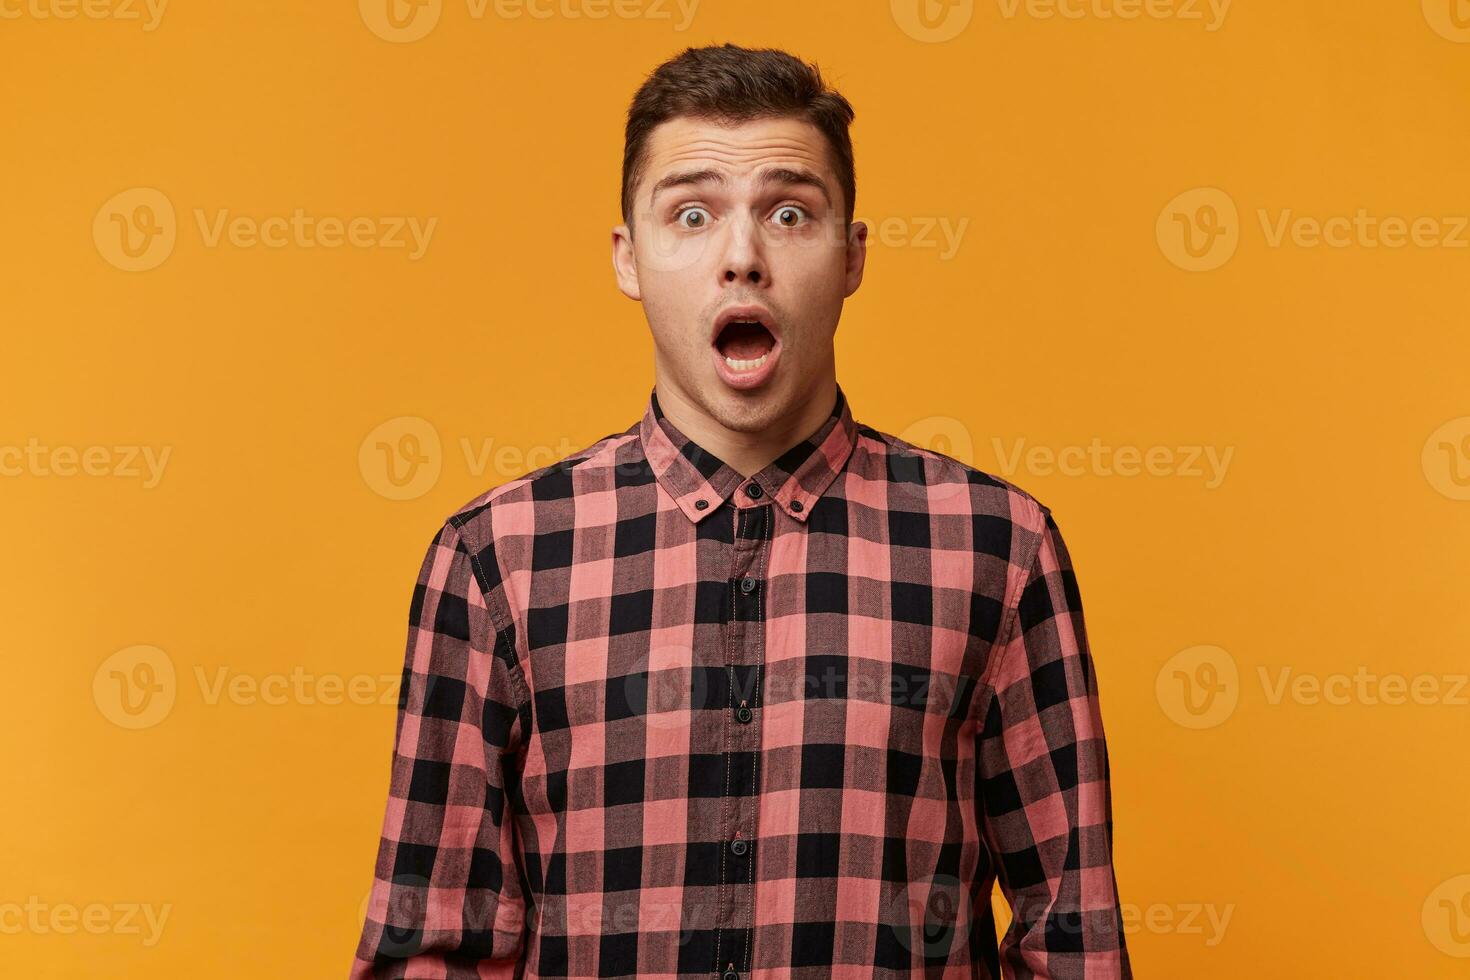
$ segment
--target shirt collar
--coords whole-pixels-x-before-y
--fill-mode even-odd
[[[797,522],[805,522],[816,502],[841,471],[854,448],[857,428],[844,392],[838,384],[832,411],[818,430],[790,448],[749,479],[686,436],[664,415],[655,390],[651,391],[646,410],[638,429],[643,451],[656,478],[687,517],[696,523],[713,513],[738,488],[748,483],[759,484],[763,496],[772,500]]]

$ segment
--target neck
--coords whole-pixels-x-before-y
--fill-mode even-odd
[[[707,413],[677,388],[656,382],[655,386],[660,408],[673,425],[696,443],[726,463],[745,478],[757,473],[793,446],[810,436],[824,424],[831,411],[836,395],[835,375],[825,375],[809,392],[800,396],[784,415],[759,431],[748,432],[729,429]]]

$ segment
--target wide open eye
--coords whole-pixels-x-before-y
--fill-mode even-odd
[[[709,223],[710,217],[709,213],[705,208],[698,206],[689,206],[679,210],[675,216],[675,221],[684,227],[692,230],[705,227]],[[689,222],[685,220],[686,216],[694,216]]]
[[[797,227],[806,216],[805,209],[795,205],[782,205],[775,213],[776,220],[783,227]]]

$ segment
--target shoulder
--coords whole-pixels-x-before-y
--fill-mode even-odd
[[[931,448],[915,444],[889,433],[858,423],[853,466],[859,480],[882,480],[894,487],[905,487],[909,492],[898,497],[889,493],[899,506],[904,506],[903,496],[912,502],[908,506],[924,508],[931,514],[967,514],[983,522],[999,522],[1022,531],[1026,536],[1039,535],[1051,519],[1050,508],[1022,487],[1006,479]]]
[[[597,486],[619,466],[627,462],[627,448],[637,445],[637,430],[635,426],[621,432],[609,434],[560,459],[482,492],[454,509],[446,519],[473,554],[494,547],[498,538],[509,535],[534,533],[538,523],[545,524],[545,513],[565,508],[568,514],[579,487]]]

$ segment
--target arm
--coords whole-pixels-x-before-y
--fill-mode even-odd
[[[497,584],[488,593],[457,527],[447,523],[439,532],[423,560],[410,610],[408,637],[394,741],[389,792],[366,921],[350,974],[352,980],[464,980],[514,976],[523,953],[526,904],[506,786],[515,779],[513,760],[526,725],[529,698],[514,654],[514,633]]]
[[[1003,974],[1009,978],[1129,979],[1132,975],[1124,937],[1113,865],[1109,769],[1094,669],[1084,626],[1079,590],[1068,551],[1049,511],[1043,509],[1039,540],[982,683],[983,713],[978,748],[982,826],[1013,921],[999,944]]]

